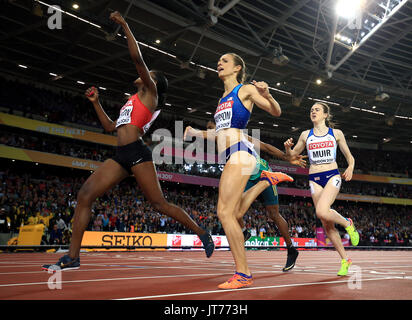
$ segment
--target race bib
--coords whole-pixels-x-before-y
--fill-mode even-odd
[[[322,164],[331,163],[335,161],[336,154],[335,153],[336,148],[335,144],[333,140],[326,140],[328,141],[324,141],[309,143],[308,146],[308,154],[312,163],[315,164]]]
[[[340,176],[338,175],[337,175],[333,178],[332,183],[337,189],[340,189],[341,185],[341,181],[342,181]]]
[[[217,108],[214,117],[216,125],[216,132],[217,132],[222,129],[230,128],[231,126],[232,114],[232,108],[234,101],[232,100],[233,101],[229,101],[221,103]]]
[[[133,102],[132,100],[128,100],[125,105],[121,108],[119,117],[117,120],[116,124],[116,128],[122,125],[131,123],[131,117],[133,109]]]

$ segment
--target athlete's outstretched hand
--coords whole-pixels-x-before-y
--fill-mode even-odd
[[[268,98],[270,97],[270,93],[268,89],[268,84],[266,82],[262,81],[258,82],[254,80],[253,79],[252,83],[257,89],[259,94],[263,96],[264,98]]]
[[[346,179],[344,180],[346,181],[350,181],[352,179],[353,173],[353,169],[349,167],[348,167],[342,175],[342,178]]]
[[[96,89],[93,85],[92,87],[88,88],[85,93],[86,97],[92,102],[94,102],[98,100],[98,96],[99,96],[97,88]]]
[[[304,168],[306,167],[307,163],[304,159],[309,157],[307,155],[303,156],[301,155],[297,155],[293,156],[286,154],[285,159],[290,163],[293,165],[296,165],[301,167]]]
[[[117,11],[110,13],[110,20],[111,20],[120,25],[122,25],[126,23],[126,22],[119,12]]]
[[[288,140],[284,142],[285,151],[287,155],[289,155],[291,151],[292,146],[294,145],[293,140],[293,138],[289,138]]]
[[[183,139],[184,141],[188,138],[193,136],[193,130],[194,130],[191,126],[187,126],[184,132]]]
[[[292,164],[297,165],[301,167],[305,168],[307,164],[305,160],[302,160],[308,158],[308,157],[306,154],[305,156],[299,155],[293,155],[291,154],[292,150],[293,149],[291,149],[294,144],[293,142],[293,138],[289,138],[288,140],[284,142],[285,152],[285,159],[291,163]]]

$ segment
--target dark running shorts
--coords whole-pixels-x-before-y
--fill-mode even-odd
[[[323,188],[325,187],[329,180],[333,177],[337,175],[340,175],[340,173],[337,168],[333,170],[321,172],[314,174],[309,174],[309,181],[312,181],[316,183],[322,187]]]
[[[131,168],[136,165],[145,162],[149,161],[153,161],[152,154],[151,150],[145,145],[142,139],[140,139],[132,143],[122,146],[118,146],[116,149],[116,154],[113,160],[120,164],[129,174],[132,174]]]

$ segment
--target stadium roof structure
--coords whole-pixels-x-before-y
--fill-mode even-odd
[[[255,107],[248,128],[256,128],[286,136],[296,136],[298,132],[310,127],[309,111],[314,102],[319,100],[329,102],[335,120],[349,141],[376,145],[385,144],[410,148],[412,144],[412,2],[407,0],[363,0],[361,10],[352,20],[338,16],[335,8],[337,1],[325,0],[138,0],[67,1],[53,0],[7,0],[2,6],[0,36],[0,72],[62,88],[83,92],[90,85],[100,86],[102,94],[114,100],[124,98],[124,94],[133,92],[132,82],[137,75],[128,53],[127,43],[120,28],[108,19],[109,13],[116,9],[125,17],[141,46],[142,53],[149,68],[163,70],[170,82],[165,112],[204,122],[212,118],[223,88],[216,72],[217,61],[222,54],[234,51],[243,57],[247,66],[248,80],[267,81],[273,95],[282,105],[282,116],[276,119]],[[62,15],[61,28],[51,29],[48,24],[58,11]],[[50,9],[50,5],[59,5],[60,11]]]

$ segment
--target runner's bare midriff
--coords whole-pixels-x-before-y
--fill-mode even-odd
[[[142,130],[136,126],[132,125],[127,125],[127,124],[121,126],[117,128],[117,140],[118,146],[123,146],[134,142],[141,138],[143,134]]]
[[[321,172],[329,171],[331,170],[338,169],[338,166],[336,162],[331,162],[333,163],[324,164],[320,164],[316,165],[314,164],[310,165],[309,174],[313,174]]]
[[[218,152],[219,154],[225,151],[226,149],[242,140],[246,140],[246,138],[243,134],[242,130],[235,128],[230,128],[226,129],[223,129],[217,132],[217,140]]]

